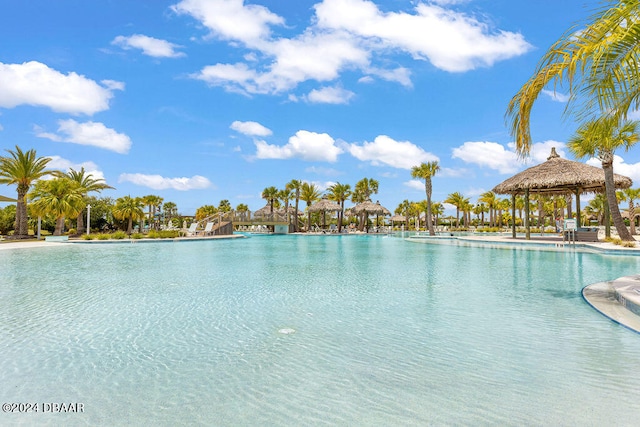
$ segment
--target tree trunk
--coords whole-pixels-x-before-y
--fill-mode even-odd
[[[25,200],[28,189],[18,184],[17,195],[18,195],[16,209],[16,217],[14,229],[15,229],[14,234],[15,238],[21,239],[24,238],[28,238],[28,226],[27,205]]]
[[[65,217],[63,216],[58,218],[57,217],[53,236],[61,236],[64,229],[64,227]]]
[[[84,220],[84,211],[81,211],[78,216],[77,219],[76,235],[83,235],[86,230],[85,231]]]
[[[635,222],[635,206],[633,200],[630,200],[629,205],[629,211],[630,231],[631,235],[636,235]]]
[[[612,155],[606,157],[611,159],[602,161],[602,166],[604,170],[605,180],[605,191],[610,212],[614,224],[621,240],[626,241],[635,241],[635,240],[625,225],[619,209],[616,197],[615,190],[613,166],[612,163],[613,157]]]
[[[433,225],[432,212],[431,204],[432,188],[431,180],[426,178],[425,182],[425,186],[427,201],[427,211],[426,216],[427,228],[430,236],[435,236],[435,233]]]

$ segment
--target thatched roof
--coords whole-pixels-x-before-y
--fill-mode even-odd
[[[0,202],[18,202],[16,201],[18,200],[14,199],[0,195]]]
[[[568,194],[576,192],[583,193],[603,192],[605,185],[604,172],[602,168],[592,166],[582,163],[560,158],[553,147],[551,153],[546,162],[527,169],[515,175],[496,186],[492,191],[498,194],[523,194],[527,188],[533,193],[556,194]],[[629,188],[632,184],[632,179],[615,173],[614,180],[616,188]]]
[[[268,203],[267,205],[259,209],[254,212],[253,213],[254,216],[263,216],[270,215],[271,213],[271,207]]]
[[[406,217],[401,215],[394,215],[388,220],[395,222],[404,222],[406,221]]]
[[[370,201],[365,201],[351,208],[351,213],[358,214],[364,212],[371,215],[391,215],[391,213],[388,209],[384,207],[378,202],[374,203]]]
[[[322,198],[321,200],[309,206],[308,210],[311,212],[336,211],[341,211],[341,206],[337,203],[326,198]]]

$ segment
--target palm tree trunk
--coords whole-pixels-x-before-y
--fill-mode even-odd
[[[626,241],[635,241],[635,240],[625,225],[619,209],[616,197],[615,190],[613,166],[612,164],[613,156],[611,155],[611,160],[609,161],[602,160],[602,166],[604,170],[605,178],[605,191],[610,211],[611,217],[621,240]]]
[[[65,218],[64,216],[56,219],[56,222],[53,236],[61,236],[64,226]]]
[[[84,221],[84,212],[82,211],[78,214],[77,221],[76,234],[80,235],[84,234],[85,230]]]
[[[630,200],[629,205],[629,213],[630,227],[630,231],[631,235],[636,235],[635,222],[635,208],[633,200]]]
[[[17,195],[18,195],[16,209],[15,232],[14,234],[16,238],[28,238],[28,223],[27,206],[25,198],[28,190],[19,185],[18,184]]]

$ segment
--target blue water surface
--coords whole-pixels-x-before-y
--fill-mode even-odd
[[[581,299],[580,290],[586,285],[640,272],[640,257],[590,254],[572,250],[550,251],[420,244],[383,236],[289,236],[171,243],[129,244],[80,244],[0,252],[0,402],[82,402],[83,413],[0,413],[0,425],[428,425],[635,425],[640,409],[640,336],[600,315]]]

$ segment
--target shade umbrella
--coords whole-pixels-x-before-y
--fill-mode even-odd
[[[337,202],[332,201],[325,197],[324,196],[321,200],[309,206],[308,211],[313,213],[314,212],[323,212],[323,228],[326,228],[326,211],[333,212],[338,212],[342,210],[342,208]]]
[[[369,200],[358,204],[351,208],[352,212],[357,215],[375,215],[377,216],[382,215],[387,216],[392,214],[388,209],[381,205],[378,200],[375,204]]]
[[[10,198],[5,196],[0,195],[0,202],[17,202],[17,200],[15,199]]]
[[[525,219],[527,230],[527,240],[529,236],[529,196],[530,192],[546,195],[559,195],[576,194],[576,211],[578,223],[580,225],[580,194],[587,193],[604,192],[605,186],[604,169],[586,164],[561,158],[552,147],[551,153],[546,162],[540,164],[527,169],[511,177],[494,187],[493,192],[500,194],[511,194],[514,199],[516,195],[524,194],[525,198]],[[629,188],[632,184],[632,179],[614,173],[614,183],[616,188]],[[515,203],[512,203],[512,217],[515,218]],[[515,238],[515,220],[513,226],[513,234]]]

